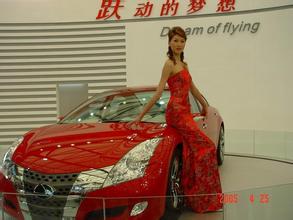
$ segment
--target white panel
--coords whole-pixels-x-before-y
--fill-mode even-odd
[[[76,61],[77,63],[80,61],[97,61],[97,58],[99,61],[116,60],[121,59],[125,59],[125,56],[113,56],[109,57],[105,56],[103,57],[70,57],[64,58],[60,57],[56,58],[46,58],[46,61],[44,61],[44,59],[40,59],[37,57],[33,59],[15,59],[11,60],[11,57],[7,58],[1,58],[0,63],[1,66],[8,66],[12,64],[13,64],[22,65],[20,64],[26,65],[26,63],[35,62],[36,62],[36,64],[44,62],[61,62],[59,61],[65,62]]]
[[[11,97],[16,96],[22,96],[37,95],[35,94],[40,95],[53,95],[57,92],[51,91],[36,91],[38,92],[34,91],[29,92],[23,91],[19,91],[21,92],[1,92],[1,96],[8,96],[6,97],[13,96]]]
[[[0,123],[11,122],[16,122],[16,123],[20,121],[23,122],[39,122],[40,120],[40,118],[20,118],[22,119],[16,118],[13,118],[9,119],[0,119]],[[57,118],[55,117],[49,117],[51,118],[44,117],[46,118],[42,118],[42,122],[51,122],[55,120]]]
[[[84,41],[78,42],[69,42],[65,44],[59,43],[58,45],[57,43],[49,45],[45,44],[25,45],[14,45],[16,46],[10,45],[1,45],[2,50],[7,49],[5,50],[10,49],[12,50],[17,49],[25,49],[29,50],[34,49],[49,49],[51,48],[56,49],[61,48],[65,49],[72,48],[94,47],[100,46],[104,47],[111,46],[122,46],[120,45],[126,42],[119,40],[115,40],[119,42],[94,42],[96,41],[90,42],[82,42]]]
[[[46,101],[49,102],[56,101],[56,98],[49,98],[47,97],[37,98],[31,97],[33,98],[14,98],[12,99],[7,97],[5,98],[0,98],[0,106],[2,105],[1,103],[11,102],[15,102],[16,105],[18,101],[19,102],[29,102],[27,103],[34,102]]]
[[[87,83],[68,83],[64,84],[58,84],[57,87],[57,110],[58,116],[64,116],[80,104],[88,99],[88,87]],[[74,97],[74,99],[71,98]]]
[[[23,112],[17,112],[18,117],[19,116],[34,115],[41,115],[52,114],[56,114],[56,111],[31,111],[27,112],[21,111]],[[15,116],[16,114],[16,112],[10,111],[8,112],[0,112],[0,122],[1,120],[1,116]]]
[[[57,23],[47,23],[47,25],[34,23],[27,23],[19,25],[11,25],[9,24],[5,26],[3,26],[2,30],[5,30],[16,33],[22,32],[31,33],[41,33],[45,32],[54,33],[58,32],[59,33],[63,33],[61,32],[68,33],[75,32],[75,34],[77,33],[81,33],[81,30],[86,32],[87,31],[95,31],[101,33],[113,33],[117,32],[124,31],[125,27],[121,25],[116,25],[118,26],[112,25],[106,26],[102,24],[101,23],[98,27],[96,23],[92,22],[77,22],[75,23],[61,23],[63,24]]]
[[[15,139],[16,138],[1,138],[1,142],[13,142]]]
[[[36,104],[34,105],[30,104],[32,105],[23,105],[19,106],[15,105],[0,105],[0,109],[4,109],[11,110],[19,108],[19,109],[34,108],[42,108],[46,109],[51,108],[56,108],[56,104],[49,104],[51,105],[45,104],[38,104],[40,105]]]
[[[2,90],[7,89],[5,90],[22,89],[39,89],[37,88],[44,89],[50,89],[54,88],[55,91],[56,85],[57,84],[46,84],[38,85],[40,84],[28,85],[27,84],[21,85],[15,85],[11,84],[13,85],[1,85],[0,89]],[[116,86],[121,85],[121,82],[110,81],[108,82],[96,82],[92,83],[90,80],[90,85],[93,86]],[[70,76],[75,75],[75,74],[70,75],[70,73],[67,74]],[[115,71],[116,70],[111,70],[111,73]],[[106,74],[104,75],[109,75],[110,73]],[[97,74],[97,78],[99,75],[101,74]],[[82,74],[84,74],[83,72]],[[78,75],[77,73],[76,75]],[[63,75],[63,72],[62,73]],[[80,76],[80,73],[79,74]]]
[[[0,146],[8,146],[9,142],[13,141],[15,137],[21,135],[30,129],[57,122],[56,101],[56,84],[63,83],[85,83],[89,85],[90,96],[94,93],[116,88],[125,87],[126,83],[126,60],[125,27],[122,25],[104,25],[93,22],[73,23],[29,24],[20,25],[14,24],[0,24],[0,140]]]
[[[85,64],[80,61],[75,63],[67,63],[69,64],[63,63],[50,63],[52,64],[46,63],[28,65],[24,65],[20,66],[16,65],[11,67],[9,66],[6,67],[0,66],[0,72],[5,71],[15,71],[13,70],[18,71],[23,70],[27,71],[32,70],[32,71],[37,69],[39,72],[40,70],[48,68],[48,69],[53,68],[51,69],[58,68],[68,68],[70,69],[74,67],[80,68],[85,67],[94,67],[99,64],[99,68],[105,67],[108,68],[112,66],[113,65],[119,67],[123,68],[123,66],[125,63],[125,61],[119,61],[119,58],[115,63],[115,60],[110,63],[102,63],[95,61],[89,61],[89,63],[85,63]]]
[[[124,82],[118,81],[120,82],[111,82],[95,83],[89,83],[90,88],[93,87],[104,87],[102,86],[106,87],[104,86],[115,87],[125,87],[126,85],[126,81]]]
[[[51,56],[77,56],[77,55],[81,57],[87,55],[93,55],[100,56],[104,54],[108,54],[123,53],[125,54],[125,46],[121,45],[118,46],[113,48],[112,47],[108,48],[102,47],[99,48],[98,53],[95,49],[95,47],[91,48],[92,47],[86,47],[74,50],[51,50],[41,51],[37,50],[37,51],[32,50],[22,51],[17,50],[17,51],[12,50],[8,51],[4,51],[0,49],[0,56],[14,57],[17,56],[27,57],[28,56],[36,56],[37,58],[41,58],[38,56],[44,56],[42,57]]]
[[[22,124],[16,124],[18,125],[13,124],[9,125],[4,125],[0,127],[3,129],[26,129],[27,131],[33,128],[38,128],[42,126],[42,124],[30,124],[28,123],[24,125]],[[56,120],[52,121],[50,121],[49,123],[46,124],[49,124],[53,123],[57,121],[57,117]],[[45,124],[47,123],[43,123],[43,125],[47,125]],[[2,140],[1,141],[2,143]]]
[[[11,135],[9,136],[13,135],[16,136],[20,136],[24,134],[24,132],[22,131],[11,131],[7,132],[0,132],[0,139],[1,137],[1,136],[5,136],[6,134],[6,136]]]
[[[40,78],[36,78],[34,79],[30,78],[26,79],[25,78],[23,79],[3,79],[0,81],[7,83],[24,82],[44,82],[48,81],[48,77],[47,80],[45,77],[44,79]],[[90,80],[97,80],[99,77],[100,76],[94,77],[87,77],[87,78],[83,76],[79,75],[79,77],[75,77],[73,78],[69,76],[70,80],[70,81],[74,81],[85,80],[85,79]],[[125,80],[125,76],[118,77],[116,76],[103,76],[105,77],[100,77],[100,81],[101,80],[107,80],[120,79],[121,81]],[[50,77],[50,81],[58,82],[63,81],[68,81],[69,79],[67,78],[55,78],[51,79]]]
[[[6,28],[2,28],[0,31],[2,32],[0,38],[4,39],[8,39],[9,37],[13,39],[16,39],[21,38],[25,40],[34,38],[37,39],[58,39],[58,38],[62,39],[73,38],[89,38],[102,39],[104,38],[109,39],[113,39],[117,37],[125,36],[125,34],[124,29],[120,30],[102,30],[88,29],[82,28],[82,34],[80,31],[81,29],[61,29],[63,30],[57,29],[44,29],[44,27],[30,27],[29,31],[27,31],[23,29],[16,29],[17,27],[16,28],[15,26],[15,30],[10,30]]]

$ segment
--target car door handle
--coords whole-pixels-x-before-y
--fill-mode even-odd
[[[205,116],[200,116],[202,115],[194,117],[194,120],[197,121],[203,120],[204,121],[205,120]]]

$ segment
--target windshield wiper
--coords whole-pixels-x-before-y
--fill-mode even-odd
[[[116,119],[105,119],[101,121],[101,123],[114,122],[127,122],[129,121],[116,120],[118,119],[114,120]]]

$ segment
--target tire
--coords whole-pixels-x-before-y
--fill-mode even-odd
[[[181,184],[182,161],[181,151],[178,149],[176,149],[173,154],[170,166],[168,178],[168,185],[166,201],[166,211],[180,211],[183,206],[184,201]]]
[[[221,125],[219,136],[219,138],[217,148],[217,161],[219,166],[221,166],[223,164],[224,160],[225,146],[225,142],[224,127]]]

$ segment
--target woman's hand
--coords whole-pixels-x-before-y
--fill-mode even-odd
[[[142,119],[140,115],[138,115],[134,120],[129,122],[128,125],[129,128],[133,130],[136,130],[140,128],[140,126],[139,126]]]

